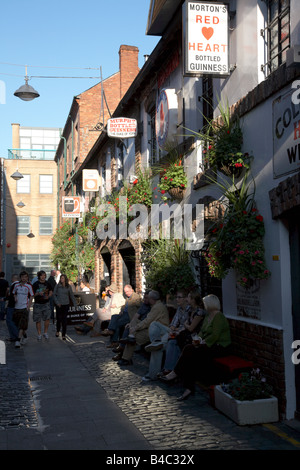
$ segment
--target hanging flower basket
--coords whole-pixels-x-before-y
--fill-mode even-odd
[[[186,190],[182,188],[178,187],[174,188],[172,188],[168,189],[168,192],[172,199],[180,201],[184,198],[185,192]]]

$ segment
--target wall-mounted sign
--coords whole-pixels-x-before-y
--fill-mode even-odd
[[[156,133],[156,137],[159,147],[163,149],[168,141],[172,141],[173,140],[177,130],[178,112],[178,103],[177,96],[174,89],[165,89],[162,90],[158,99],[156,111],[156,118],[155,123]]]
[[[289,89],[288,91],[273,101],[273,170],[275,178],[298,171],[300,167],[300,104],[293,101],[293,89]]]
[[[99,186],[99,175],[98,170],[94,170],[84,169],[86,170],[82,170],[82,187],[83,191],[87,192],[90,191],[97,191]]]
[[[76,218],[80,217],[80,197],[78,196],[71,196],[69,197],[63,197],[62,200],[62,217],[65,218]]]
[[[223,75],[228,75],[230,70],[229,59],[229,25],[228,4],[222,3],[195,1],[186,0],[185,5],[185,19],[186,23],[185,28],[185,45],[184,49],[185,67],[185,74],[199,75],[210,74],[218,76]]]
[[[120,139],[136,137],[137,133],[137,122],[135,119],[125,118],[112,118],[107,121],[107,133],[109,137],[116,138],[122,138]]]

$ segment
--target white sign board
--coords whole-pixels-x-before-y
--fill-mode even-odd
[[[185,58],[185,74],[199,75],[208,74],[218,76],[230,74],[229,53],[229,43],[228,4],[222,3],[195,1],[186,0],[185,5],[185,17],[186,21],[185,32],[185,44],[184,48]]]
[[[300,167],[300,104],[293,99],[293,89],[289,89],[285,94],[281,95],[275,100],[273,102],[273,169],[275,178],[298,171]]]
[[[125,118],[112,118],[107,121],[107,133],[109,137],[116,138],[122,138],[120,139],[136,137],[137,133],[137,122],[135,119]]]
[[[82,187],[83,191],[88,192],[93,191],[97,191],[99,186],[99,175],[98,170],[86,169],[82,171]]]

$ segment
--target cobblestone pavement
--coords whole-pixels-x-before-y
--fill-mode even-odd
[[[80,361],[99,385],[104,389],[108,396],[122,411],[147,440],[154,450],[170,450],[175,449],[192,450],[297,450],[300,445],[300,433],[292,429],[284,423],[275,423],[282,435],[275,434],[267,426],[238,426],[211,406],[207,392],[199,389],[193,398],[180,403],[176,400],[183,388],[178,384],[170,386],[159,381],[142,383],[141,378],[147,372],[148,358],[141,353],[135,353],[133,358],[134,362],[132,366],[122,367],[112,360],[113,352],[107,348],[108,339],[77,335],[73,327],[69,327],[67,345]],[[0,418],[0,430],[11,429],[12,427],[35,428],[39,426],[26,363],[23,352],[16,353],[12,344],[7,343],[7,364],[0,366],[0,393],[1,397]],[[1,321],[0,328],[0,341],[7,336],[6,324]],[[36,340],[29,336],[29,341]]]
[[[132,366],[121,367],[112,360],[113,352],[105,347],[108,343],[106,338],[97,338],[92,343],[90,338],[85,336],[79,336],[75,334],[71,335],[73,342],[70,346],[79,359],[105,390],[109,397],[116,403],[147,439],[154,449],[214,450],[262,450],[281,449],[294,450],[298,447],[277,436],[264,426],[238,426],[211,406],[207,392],[199,389],[194,396],[183,402],[178,402],[177,398],[183,390],[179,383],[171,386],[158,381],[142,383],[141,378],[148,371],[148,359],[143,354],[135,353]],[[291,435],[291,430],[281,424],[281,431],[288,431]],[[299,438],[299,433],[293,433],[294,439]]]

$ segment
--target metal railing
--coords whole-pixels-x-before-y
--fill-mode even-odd
[[[41,160],[54,160],[56,150],[36,149],[8,149],[8,159],[12,159]]]

